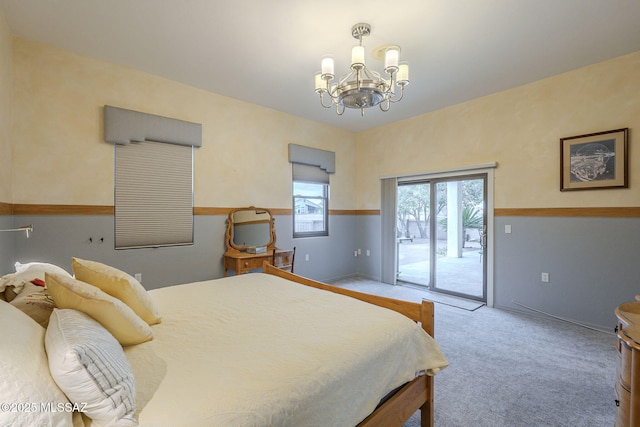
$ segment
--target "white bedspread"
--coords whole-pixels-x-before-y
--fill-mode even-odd
[[[154,326],[155,340],[124,349],[136,376],[138,414],[140,426],[296,426],[355,426],[374,410],[382,396],[421,373],[433,374],[448,365],[434,340],[413,322],[397,313],[333,293],[310,288],[270,275],[258,273],[158,289],[150,292],[163,318],[162,323]]]

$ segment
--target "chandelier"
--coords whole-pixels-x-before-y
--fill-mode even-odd
[[[375,50],[379,54],[384,53],[384,77],[377,72],[368,68],[365,64],[365,50],[362,44],[363,38],[371,34],[371,26],[366,23],[357,23],[352,28],[352,36],[360,42],[352,48],[350,71],[335,83],[331,82],[335,78],[333,58],[326,57],[321,60],[321,72],[315,75],[315,92],[319,94],[321,105],[326,108],[331,108],[335,106],[337,115],[342,115],[346,108],[360,109],[363,116],[365,108],[379,106],[384,113],[390,109],[391,104],[401,100],[404,93],[404,87],[409,84],[408,73],[408,64],[399,62],[400,47],[393,45],[386,46]],[[324,104],[327,97],[329,104]],[[395,86],[399,87],[398,92]]]

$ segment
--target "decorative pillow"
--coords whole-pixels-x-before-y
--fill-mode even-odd
[[[84,260],[77,258],[72,258],[72,269],[76,278],[77,279],[93,285],[110,295],[122,301],[134,310],[133,311],[150,325],[160,323],[161,319],[155,304],[143,286],[134,278],[128,274],[113,267],[97,262]]]
[[[39,271],[53,273],[70,275],[66,270],[56,265],[49,263],[38,262],[34,262],[24,263],[16,262],[14,265],[16,272],[21,273],[29,270],[34,271]],[[44,276],[39,278],[44,279]]]
[[[88,315],[97,321],[104,327],[124,346],[138,344],[153,339],[153,332],[149,325],[134,313],[132,309],[121,301],[105,293],[96,287],[86,283],[69,277],[47,273],[45,279],[50,293],[57,307],[62,309],[66,308],[78,310]]]
[[[10,303],[24,312],[46,329],[49,322],[49,318],[53,309],[55,304],[48,291],[42,287],[29,282],[25,284],[21,291]]]
[[[45,330],[25,314],[7,302],[0,301],[0,324],[6,325],[2,333],[2,345],[0,345],[0,402],[4,405],[0,413],[0,426],[72,426],[72,413],[64,411],[65,405],[69,405],[69,401],[51,377],[44,345]]]
[[[131,367],[120,345],[106,329],[88,315],[72,309],[54,309],[45,336],[45,345],[48,356],[49,368],[53,378],[72,403],[83,406],[83,412],[104,427],[115,426],[137,426],[134,416],[136,410],[135,391],[135,381]]]
[[[25,284],[35,279],[45,280],[45,273],[53,273],[72,277],[66,270],[52,264],[35,262],[24,264],[17,262],[15,263],[16,273],[8,274],[4,276],[0,277],[0,292],[3,292],[8,286],[14,286],[13,290],[17,295]],[[11,301],[10,295],[5,295],[7,301]]]

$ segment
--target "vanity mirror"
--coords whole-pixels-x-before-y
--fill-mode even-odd
[[[225,242],[227,249],[223,260],[225,277],[228,270],[233,270],[237,274],[248,273],[249,271],[262,268],[263,262],[267,261],[273,265],[293,272],[293,264],[295,256],[295,250],[283,250],[276,248],[276,236],[274,219],[271,213],[268,209],[251,207],[233,209],[228,215]]]
[[[262,208],[258,208],[252,207],[233,209],[229,214],[227,221],[226,242],[227,250],[246,251],[252,248],[259,248],[274,249],[276,240],[274,224],[274,220],[269,210]]]

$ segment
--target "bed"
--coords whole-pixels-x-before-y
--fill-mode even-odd
[[[71,418],[50,425],[81,425],[94,427],[108,425],[172,426],[400,426],[419,408],[422,426],[433,426],[433,376],[448,364],[433,338],[433,302],[416,304],[363,294],[313,281],[265,264],[263,272],[155,289],[140,295],[162,319],[142,322],[152,331],[149,337],[141,326],[140,343],[124,345],[122,363],[132,373],[107,400],[118,400],[115,418],[95,416],[85,408],[72,407]],[[75,322],[114,323],[86,315],[82,318],[63,303],[56,281],[75,281],[78,273],[75,280],[47,274],[46,282],[57,304],[45,333],[46,345],[54,339],[63,314],[74,314]],[[85,394],[77,394],[77,378],[65,386],[55,373],[52,364],[57,352],[53,346],[46,346],[53,381],[64,391],[63,396],[27,397],[21,399],[66,399],[71,405],[82,404]],[[105,335],[105,342],[114,337],[121,343],[130,337],[114,333]],[[131,296],[121,295],[122,302]]]

